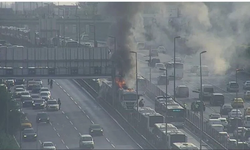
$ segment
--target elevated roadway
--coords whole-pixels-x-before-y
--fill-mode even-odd
[[[214,88],[214,92],[223,94],[225,98],[225,103],[231,103],[231,102],[236,95],[235,93],[230,93],[226,91],[226,86],[229,80],[230,81],[235,81],[235,74],[231,74],[229,75],[222,75],[218,76],[212,75],[205,77],[203,77],[203,84],[209,84],[213,86]],[[189,98],[177,98],[177,101],[184,104],[185,103],[187,104],[189,109],[191,108],[191,103],[196,100],[198,99],[198,93],[194,93],[191,91],[199,89],[200,84],[200,80],[199,76],[196,76],[192,74],[185,72],[184,74],[184,78],[181,80],[177,80],[176,82],[176,86],[179,85],[184,84],[189,87]],[[148,79],[149,79],[149,68],[146,61],[149,58],[144,56],[149,52],[145,50],[141,50],[143,51],[138,51],[139,64],[140,68],[139,71],[141,75]],[[219,113],[220,111],[220,107],[218,106],[210,106],[208,102],[206,102],[206,110],[204,113],[204,122],[208,119],[210,114],[215,113]],[[244,91],[243,89],[243,85],[244,81],[249,80],[249,76],[244,74],[238,73],[238,82],[240,86],[240,90],[238,94],[238,97],[243,97]],[[152,68],[152,72],[151,79],[152,83],[157,84],[157,78],[161,73],[157,73],[156,69]],[[172,57],[169,56],[165,54],[160,54],[159,58],[160,58],[162,62],[171,61]],[[197,65],[199,64],[195,64],[195,62],[190,59],[186,59],[184,63],[184,67],[187,68],[192,65]],[[173,95],[174,88],[173,81],[170,81],[168,87],[168,94]],[[165,91],[165,85],[158,85],[158,86],[161,90]],[[245,108],[249,106],[250,106],[250,102],[246,101],[245,102]],[[241,109],[241,110],[243,114],[243,109]]]

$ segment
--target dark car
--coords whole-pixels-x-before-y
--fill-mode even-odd
[[[37,135],[33,128],[27,128],[25,129],[24,129],[22,134],[23,140],[28,141],[36,141],[37,139]]]
[[[33,105],[33,101],[31,97],[29,96],[22,96],[21,99],[23,108],[24,107],[32,107]]]
[[[43,123],[41,122],[48,123],[50,122],[50,119],[47,113],[43,112],[39,112],[38,114],[37,112],[36,121],[38,123]]]
[[[103,128],[98,124],[92,124],[91,126],[90,124],[89,130],[89,134],[93,136],[96,135],[103,135]]]
[[[33,85],[32,86],[32,93],[40,93],[41,87],[41,85],[39,84],[35,84]]]
[[[201,110],[201,107],[203,107],[203,111],[205,111],[205,104],[202,102],[198,100],[199,101],[192,102],[191,105],[191,110],[195,112],[197,112]]]
[[[41,99],[37,99],[33,101],[33,109],[44,109],[45,107],[45,101]]]
[[[25,84],[25,79],[16,79],[15,81],[15,85],[20,85]]]
[[[229,112],[233,109],[231,105],[232,104],[224,104],[220,109],[220,114],[223,115],[228,115]]]

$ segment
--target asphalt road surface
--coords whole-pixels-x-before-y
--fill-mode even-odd
[[[25,108],[23,109],[34,128],[38,134],[38,142],[21,142],[22,149],[33,149],[40,148],[40,143],[44,141],[52,141],[56,145],[57,149],[77,149],[79,146],[79,134],[88,134],[88,130],[90,125],[94,123],[100,124],[104,129],[104,136],[94,137],[95,149],[140,149],[140,146],[136,144],[136,143],[103,109],[99,107],[87,93],[77,87],[69,80],[56,80],[51,90],[52,98],[60,98],[62,103],[61,110],[58,111],[48,112],[51,121],[52,122],[48,124],[44,123],[36,124],[35,120],[37,112],[44,111],[47,110],[33,110],[30,108]],[[47,86],[47,81],[44,80],[42,85]],[[17,135],[16,138],[20,143],[20,136]]]

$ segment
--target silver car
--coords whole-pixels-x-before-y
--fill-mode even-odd
[[[49,110],[53,111],[52,110],[58,111],[59,110],[59,106],[58,101],[54,99],[55,100],[48,100],[46,105],[46,109]]]

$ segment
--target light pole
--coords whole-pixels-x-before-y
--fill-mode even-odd
[[[167,138],[167,130],[168,132],[167,123],[167,112],[168,114],[167,109],[168,111],[167,106],[168,106],[167,99],[168,85],[168,78],[167,73],[168,75],[167,68],[163,69],[165,68],[160,68],[160,70],[164,70],[166,75],[166,90],[165,88],[166,95],[165,93],[166,97],[166,103],[165,107],[166,105],[165,112],[166,110],[165,115],[165,123],[166,127],[165,125],[166,134],[166,149],[168,144],[167,143],[168,143]]]
[[[134,53],[136,58],[136,91],[137,97],[139,95],[138,92],[138,73],[137,60],[137,52],[133,51],[130,51],[130,53]],[[137,111],[138,113],[138,108],[139,108],[138,104],[138,100],[139,96],[137,99]]]
[[[236,129],[237,133],[236,144],[238,148],[238,125],[239,127],[238,122],[238,118],[239,120],[238,115],[238,111],[237,109],[236,116],[237,116],[236,125],[237,128]],[[236,79],[236,83],[237,85],[238,73],[240,71],[242,71],[242,69],[236,69],[236,76],[235,74]],[[236,99],[237,101],[238,97],[238,91],[236,91],[235,95],[236,94],[235,100]]]
[[[200,107],[201,120],[200,127],[201,125],[201,130],[200,145],[200,150],[202,150],[202,146],[203,132],[203,113],[204,107],[203,109],[204,105],[203,107],[203,100],[202,87],[202,57],[201,59],[202,54],[206,53],[208,51],[204,51],[200,52],[200,94],[202,105],[201,104],[202,107]]]
[[[93,36],[94,40],[94,47],[97,47],[96,36],[96,27],[94,23],[93,25],[89,25],[93,27],[94,31],[93,30],[93,34],[94,38]]]
[[[180,36],[176,36],[175,38],[174,36],[174,101],[176,97],[176,90],[175,92],[176,88],[175,90],[176,86],[176,69],[175,65],[176,61],[176,45],[175,47],[176,43],[176,39],[180,38]]]
[[[152,54],[151,53],[152,49],[150,47],[150,53],[149,58],[150,56],[149,60],[150,66],[151,64],[152,56],[151,57]],[[152,76],[151,78],[152,72],[151,66],[149,68],[150,70],[150,75],[149,73],[150,78],[150,82],[151,84],[151,80]]]
[[[58,7],[58,9],[63,11],[63,44],[64,42],[63,46],[65,46],[66,45],[65,40],[65,10],[61,8]],[[58,15],[60,15],[59,13]]]

